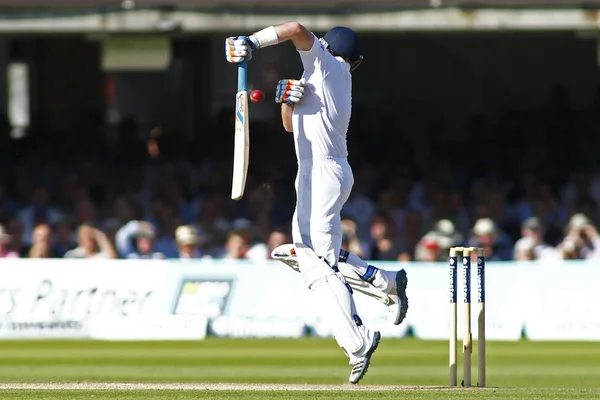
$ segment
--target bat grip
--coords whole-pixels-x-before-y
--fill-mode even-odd
[[[243,91],[247,91],[247,61],[245,60],[239,63],[238,64],[238,86],[237,91],[239,92]],[[248,38],[245,36],[239,36],[238,39],[242,39],[245,40]]]

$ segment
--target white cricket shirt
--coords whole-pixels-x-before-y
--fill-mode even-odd
[[[306,159],[330,157],[339,158],[344,158],[348,156],[346,136],[351,114],[351,97],[352,86],[350,68],[349,64],[333,56],[320,42],[314,34],[314,41],[311,49],[307,51],[298,50],[303,64],[304,70],[303,76],[306,80],[305,92],[301,101],[295,105],[292,119],[296,153],[299,161]]]

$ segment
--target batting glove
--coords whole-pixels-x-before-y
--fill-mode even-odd
[[[275,101],[278,103],[284,103],[290,105],[294,105],[298,103],[302,98],[304,94],[304,90],[306,82],[304,78],[300,80],[288,79],[280,80],[277,87],[276,92],[276,96]]]
[[[225,41],[225,55],[228,62],[233,63],[239,63],[243,61],[249,61],[252,57],[252,51],[256,49],[257,45],[252,37],[243,37],[228,37]]]

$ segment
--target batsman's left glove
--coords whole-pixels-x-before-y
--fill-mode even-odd
[[[275,101],[278,103],[284,103],[290,105],[295,105],[303,98],[306,82],[304,78],[303,78],[299,80],[290,79],[286,79],[280,80],[277,86],[276,93]]]

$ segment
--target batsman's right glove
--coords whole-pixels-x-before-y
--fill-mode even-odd
[[[284,79],[279,81],[276,91],[276,95],[275,100],[278,103],[284,103],[290,105],[295,105],[303,98],[305,86],[307,81],[303,78],[299,80],[289,79]]]
[[[226,38],[225,43],[225,52],[226,60],[231,63],[237,63],[250,60],[252,57],[252,51],[256,49],[256,44],[251,37],[245,37],[230,37]]]

